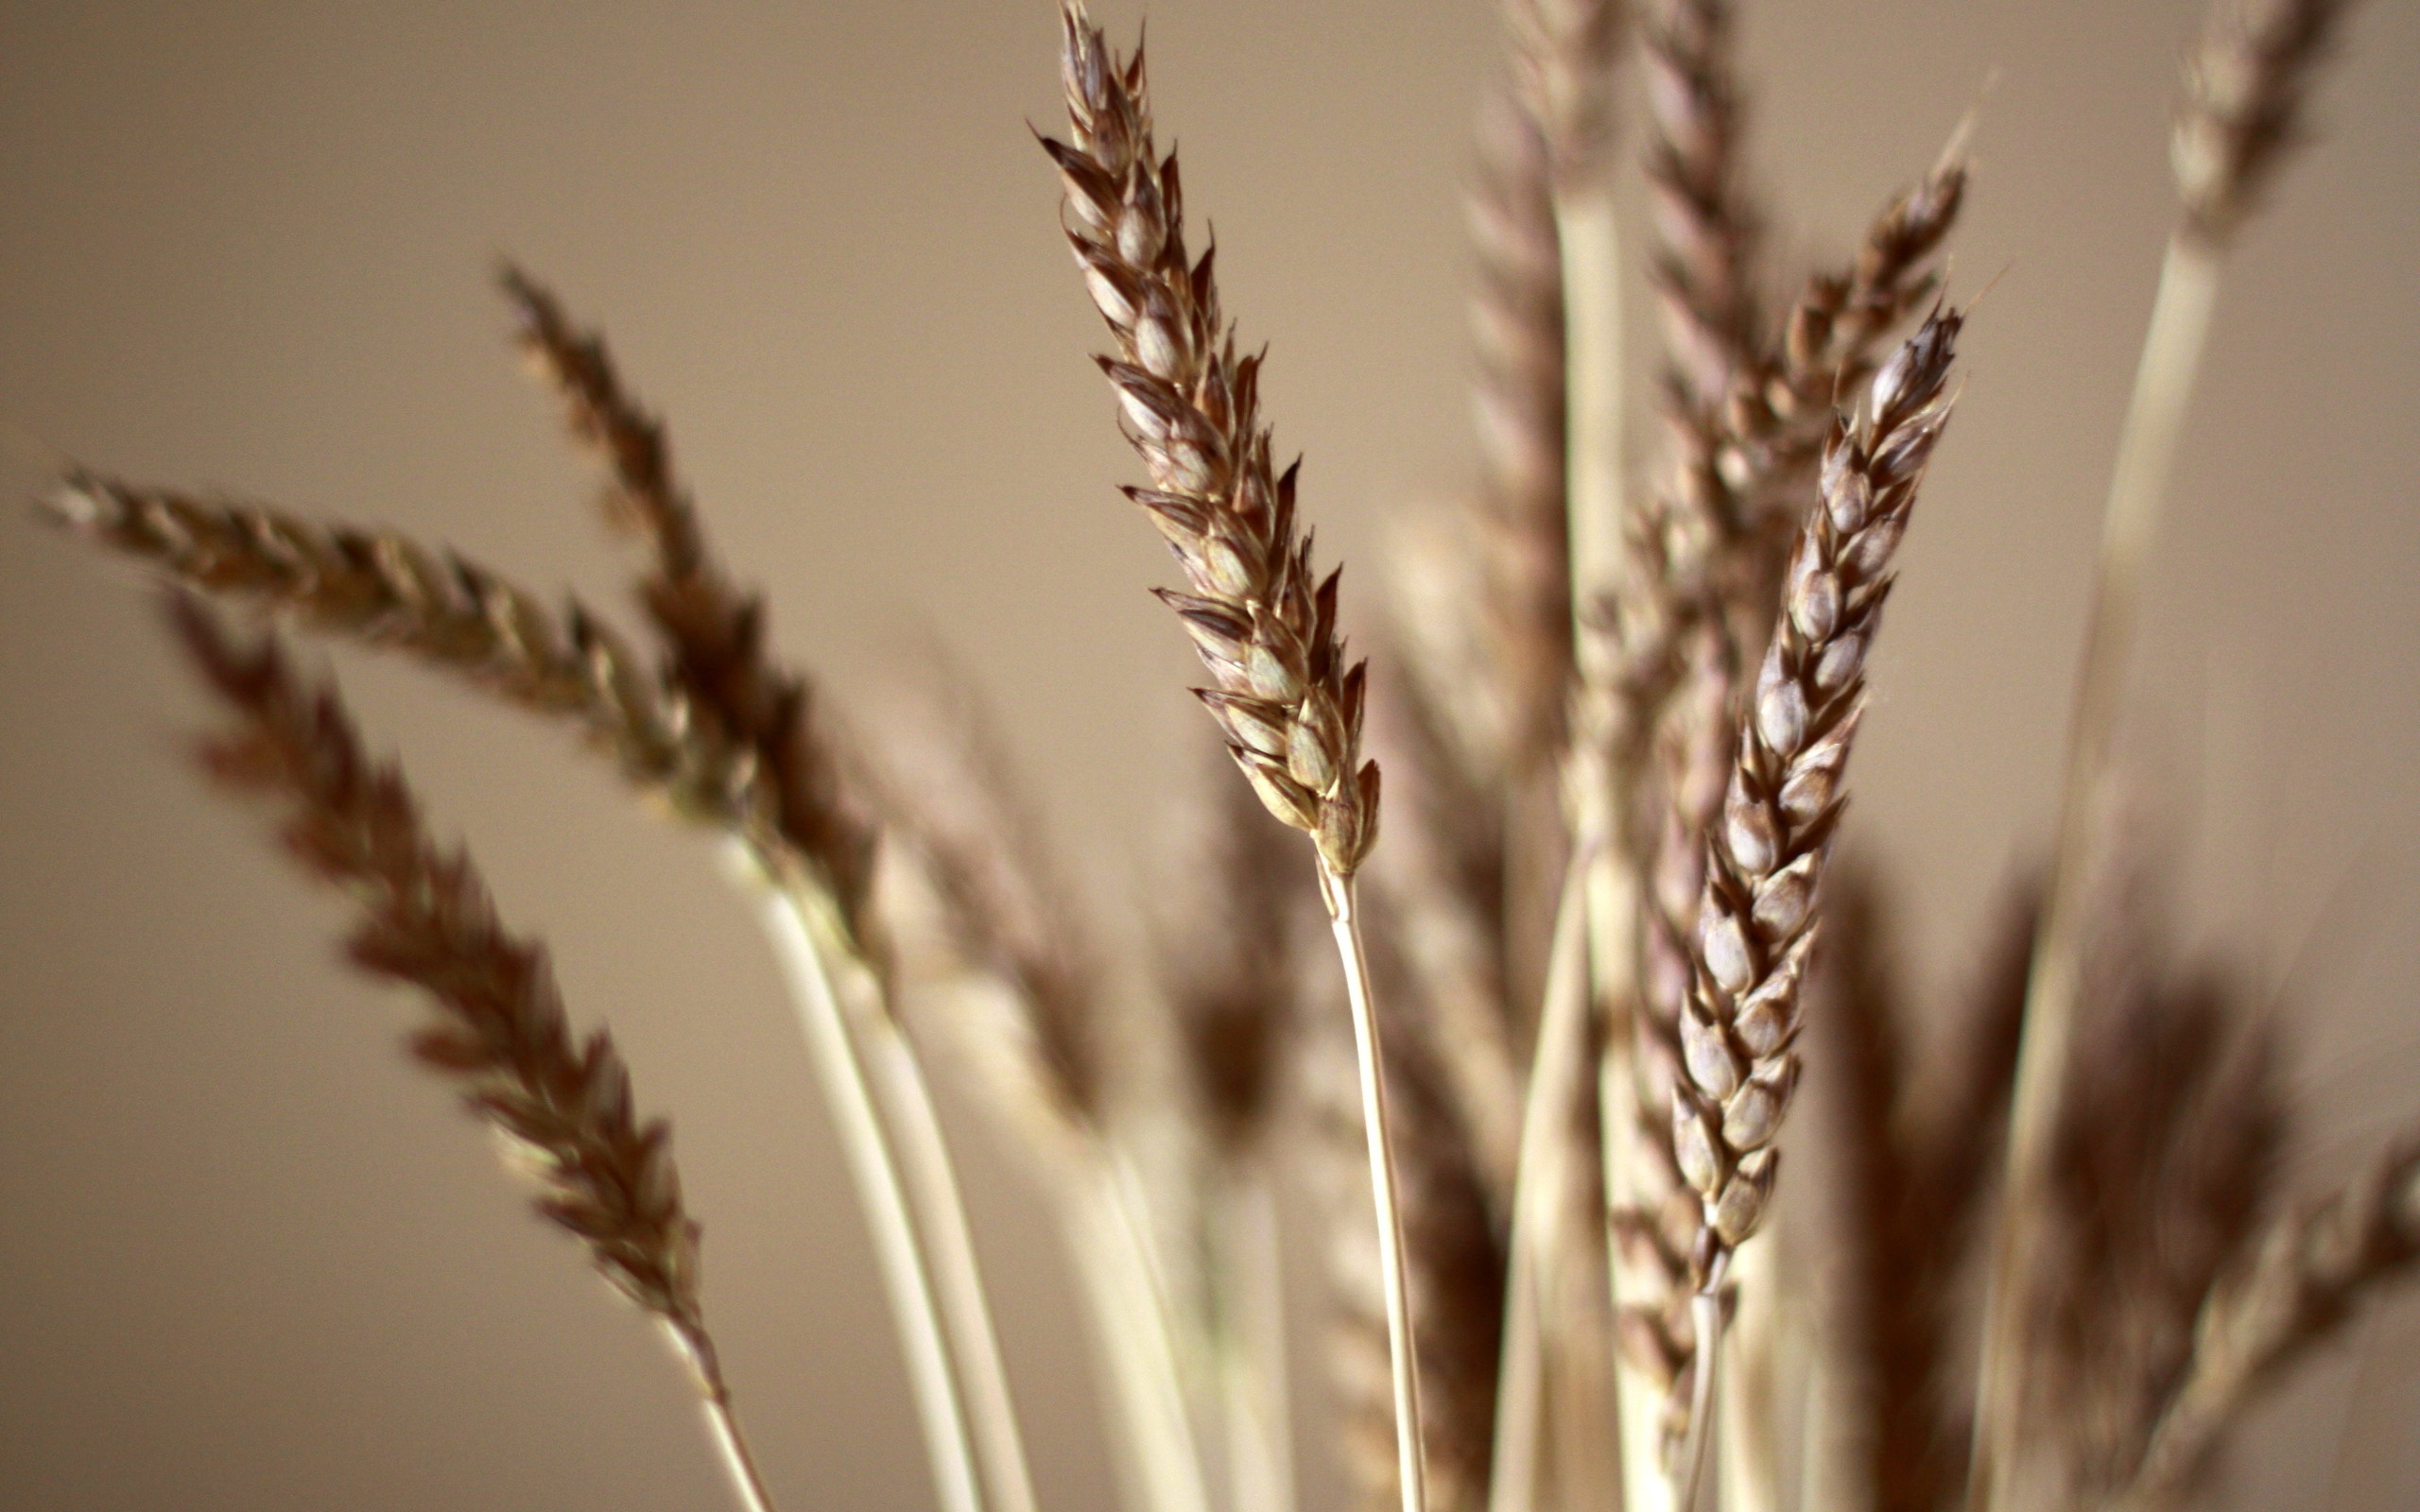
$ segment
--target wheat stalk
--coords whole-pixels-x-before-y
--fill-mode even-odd
[[[1044,141],[1065,184],[1064,231],[1118,351],[1098,360],[1118,394],[1129,433],[1155,485],[1128,490],[1176,552],[1193,593],[1159,592],[1183,621],[1217,686],[1198,694],[1230,740],[1230,752],[1273,816],[1313,838],[1355,1026],[1388,1305],[1400,1480],[1406,1512],[1425,1512],[1417,1367],[1376,1017],[1353,878],[1377,836],[1379,768],[1358,758],[1367,670],[1346,664],[1336,627],[1338,575],[1315,580],[1309,541],[1296,539],[1294,467],[1274,474],[1269,432],[1257,415],[1257,357],[1237,357],[1219,304],[1211,251],[1195,264],[1185,252],[1175,155],[1161,159],[1153,143],[1141,56],[1117,60],[1078,0],[1063,4],[1063,68],[1071,139]]]
[[[896,914],[912,926],[901,943],[908,996],[933,999],[926,1016],[964,1052],[984,1090],[1040,1149],[1095,1318],[1095,1332],[1117,1402],[1132,1473],[1146,1503],[1164,1512],[1207,1512],[1202,1463],[1187,1414],[1172,1304],[1149,1214],[1123,1172],[1110,1100],[1115,1067],[1098,981],[1026,809],[1012,790],[1005,750],[969,689],[953,685],[920,713],[903,710],[884,746],[882,770],[866,781],[882,794],[890,853],[917,885]]]
[[[955,1501],[1032,1512],[1034,1493],[959,1187],[927,1083],[890,1003],[888,948],[870,908],[875,833],[845,791],[832,740],[813,723],[807,681],[776,662],[767,646],[762,600],[735,586],[714,559],[694,505],[674,471],[663,427],[623,384],[600,336],[577,329],[548,290],[509,265],[500,281],[519,318],[521,349],[564,405],[571,432],[605,463],[609,516],[643,539],[649,558],[636,588],[666,653],[666,676],[727,739],[748,751],[775,798],[775,826],[806,865],[813,886],[778,868],[767,923],[803,1014],[819,1021],[804,1025],[830,1101],[867,1106],[838,1118],[851,1139],[872,1142],[850,1153],[864,1201],[895,1226],[903,1214],[912,1228],[877,1238],[904,1331],[920,1343],[910,1351],[937,1469]],[[897,1192],[870,1193],[865,1181],[890,1183]],[[798,953],[801,933],[814,951]]]
[[[2256,27],[2214,25],[2188,77],[2173,156],[2184,214],[2169,241],[2112,475],[2068,740],[2053,873],[2031,972],[2011,1126],[2007,1183],[1993,1261],[1969,1499],[1982,1512],[2006,1504],[2023,1434],[2020,1289],[2042,1242],[2034,1228],[2048,1174],[2062,1082],[2071,1057],[2082,970],[2084,894],[2094,811],[2113,746],[2142,582],[2216,297],[2223,252],[2294,139],[2309,81],[2345,11],[2341,0],[2273,0]]]
[[[1703,1206],[1690,1261],[1699,1294],[1690,1438],[1702,1445],[1707,1434],[1702,1410],[1719,1342],[1713,1309],[1733,1252],[1761,1227],[1777,1168],[1773,1143],[1795,1091],[1800,988],[1814,936],[1816,890],[1841,804],[1841,776],[1863,707],[1865,660],[1891,581],[1889,567],[1951,402],[1946,387],[1961,316],[1938,311],[1872,380],[1858,413],[1837,420],[1822,463],[1822,505],[1809,514],[1789,569],[1782,616],[1755,681],[1718,831],[1710,842],[1693,951],[1694,981],[1680,1022],[1682,1078],[1673,1087],[1673,1146],[1680,1172]],[[1684,1507],[1696,1474],[1694,1451],[1681,1458]]]
[[[592,1262],[621,1295],[662,1325],[691,1367],[715,1436],[744,1507],[766,1512],[770,1503],[741,1432],[700,1299],[697,1224],[686,1214],[664,1122],[635,1122],[627,1067],[606,1031],[575,1037],[543,949],[508,934],[493,913],[484,883],[466,853],[442,850],[428,834],[402,772],[370,758],[334,686],[309,686],[270,640],[242,645],[190,597],[170,600],[171,622],[190,664],[233,721],[199,747],[205,768],[229,792],[284,807],[283,848],[308,873],[351,894],[361,911],[347,954],[366,972],[419,988],[440,1016],[409,1041],[420,1064],[456,1086],[467,1108],[509,1140],[544,1190],[537,1211],[587,1246]]]
[[[2157,1421],[2139,1469],[2117,1504],[2146,1511],[2173,1504],[2206,1468],[2223,1434],[2256,1393],[2336,1335],[2378,1289],[2405,1278],[2420,1260],[2420,1143],[2407,1138],[2376,1158],[2326,1199],[2274,1220],[2254,1249],[2252,1262],[2213,1287],[2198,1316],[2189,1365]]]

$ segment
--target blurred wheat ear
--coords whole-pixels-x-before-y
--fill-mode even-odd
[[[363,971],[419,988],[439,1014],[409,1041],[417,1061],[456,1087],[467,1108],[509,1140],[544,1189],[537,1211],[586,1246],[593,1263],[620,1294],[662,1325],[690,1366],[735,1486],[751,1512],[768,1512],[770,1503],[739,1426],[699,1294],[699,1227],[686,1213],[664,1121],[635,1122],[628,1070],[605,1030],[579,1039],[569,1025],[544,950],[505,932],[467,853],[442,850],[425,833],[414,797],[395,766],[372,765],[334,686],[308,686],[269,639],[247,647],[189,596],[168,600],[169,620],[193,670],[228,713],[229,727],[199,747],[204,768],[228,792],[285,809],[279,840],[305,872],[350,894],[360,913],[346,952]]]

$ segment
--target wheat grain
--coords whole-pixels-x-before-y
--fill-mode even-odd
[[[1937,312],[1873,379],[1858,413],[1836,421],[1822,469],[1823,506],[1810,514],[1792,558],[1781,622],[1756,679],[1719,828],[1707,849],[1706,878],[1692,945],[1693,984],[1680,1022],[1682,1076],[1673,1085],[1673,1149],[1681,1173],[1703,1205],[1690,1264],[1702,1297],[1715,1294],[1732,1251],[1760,1228],[1777,1169],[1773,1143],[1796,1089],[1800,989],[1816,926],[1815,896],[1841,801],[1841,775],[1862,711],[1865,661],[1890,583],[1889,566],[1950,404],[1945,388],[1961,317]],[[1701,1321],[1696,1341],[1696,1389],[1703,1393],[1713,1344]]]
[[[442,850],[425,831],[415,799],[397,767],[372,764],[333,686],[309,687],[270,640],[244,646],[190,597],[171,600],[172,624],[193,667],[233,721],[199,748],[207,771],[231,792],[285,808],[280,841],[305,872],[350,894],[361,912],[346,945],[351,961],[370,974],[420,988],[439,1016],[409,1041],[416,1060],[455,1086],[470,1111],[512,1142],[544,1189],[536,1211],[586,1246],[593,1263],[619,1293],[663,1326],[690,1366],[744,1503],[761,1512],[769,1501],[741,1435],[700,1297],[697,1225],[685,1211],[666,1123],[635,1121],[628,1070],[605,1030],[575,1037],[543,949],[507,933],[494,915],[484,883],[465,852]]]

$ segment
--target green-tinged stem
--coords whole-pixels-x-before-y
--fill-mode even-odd
[[[989,1512],[958,1373],[944,1340],[943,1314],[909,1208],[908,1191],[877,1108],[861,1034],[850,1017],[814,902],[786,888],[768,887],[763,890],[764,921],[786,977],[860,1199],[891,1302],[943,1512]]]
[[[1322,858],[1320,879],[1344,975],[1355,1035],[1365,1135],[1369,1157],[1389,1342],[1401,1500],[1404,1512],[1426,1512],[1425,1446],[1403,1224],[1394,1163],[1380,1036],[1357,908],[1354,878],[1332,871]]]
[[[1088,1150],[1070,1170],[1063,1210],[1069,1243],[1118,1411],[1134,1500],[1151,1512],[1209,1512],[1209,1500],[1173,1342],[1175,1337],[1150,1242],[1112,1158]]]
[[[2073,1041],[2098,807],[2114,741],[2147,565],[2218,287],[2220,266],[2215,250],[2180,233],[2169,244],[2121,437],[2109,496],[2070,731],[2050,891],[2031,967],[2011,1120],[2005,1185],[1993,1253],[1969,1500],[1975,1512],[2008,1506],[2023,1445],[2023,1280],[2032,1269],[2056,1122]]]
[[[1568,1125],[1587,1070],[1588,1001],[1585,880],[1596,851],[1576,849],[1565,875],[1558,906],[1516,1164],[1488,1512],[1530,1512],[1538,1503],[1547,1388],[1546,1299],[1556,1295],[1554,1266],[1561,1255],[1563,1209],[1569,1196]]]
[[[1218,1214],[1211,1238],[1218,1314],[1220,1327],[1219,1367],[1231,1506],[1244,1512],[1295,1512],[1282,1256],[1273,1177],[1266,1160],[1248,1160],[1226,1170],[1219,1180]]]

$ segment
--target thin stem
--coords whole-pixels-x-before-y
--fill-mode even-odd
[[[1489,1506],[1490,1512],[1528,1512],[1537,1504],[1546,1389],[1545,1298],[1555,1294],[1553,1266],[1561,1247],[1563,1209],[1569,1194],[1568,1126],[1572,1103],[1582,1091],[1586,1066],[1588,997],[1585,879],[1596,856],[1592,850],[1578,850],[1566,869],[1558,907],[1516,1165]]]
[[[1777,1452],[1779,1401],[1776,1351],[1779,1320],[1778,1268],[1772,1247],[1777,1236],[1770,1230],[1753,1239],[1737,1252],[1732,1265],[1736,1300],[1730,1333],[1731,1366],[1721,1372],[1717,1401],[1718,1504],[1723,1512],[1780,1512],[1780,1473]]]
[[[966,1214],[928,1085],[901,1027],[887,1012],[859,1014],[876,1099],[894,1141],[911,1211],[920,1226],[966,1414],[990,1497],[998,1512],[1036,1512],[1036,1502]]]
[[[1322,856],[1320,879],[1345,979],[1355,1035],[1389,1336],[1400,1490],[1404,1512],[1426,1512],[1425,1449],[1402,1215],[1398,1195],[1378,1024],[1373,1000],[1352,876],[1336,873]]]
[[[1119,1409],[1135,1500],[1153,1512],[1208,1512],[1209,1499],[1172,1343],[1173,1333],[1151,1250],[1110,1158],[1087,1155],[1071,1174],[1064,1199],[1069,1248],[1081,1273],[1082,1292],[1093,1312],[1095,1332]]]
[[[1585,675],[1591,641],[1587,625],[1600,598],[1617,588],[1627,556],[1624,536],[1622,317],[1618,230],[1610,183],[1593,179],[1557,191],[1555,204],[1565,324],[1566,492],[1575,638]]]
[[[1676,1505],[1680,1512],[1695,1512],[1715,1433],[1714,1412],[1724,1332],[1724,1311],[1721,1293],[1731,1255],[1720,1251],[1703,1284],[1692,1299],[1692,1318],[1697,1345],[1691,1388],[1690,1420],[1682,1450]]]
[[[2005,1183],[1993,1256],[1968,1498],[1975,1512],[2007,1505],[2022,1443],[2023,1278],[2031,1273],[2055,1128],[2074,1033],[2097,808],[2115,736],[2147,563],[2216,297],[2221,265],[2213,249],[2181,233],[2169,242],[2114,470],[2069,738],[2051,886],[2031,962],[2012,1111]]]
[[[1267,1160],[1253,1159],[1229,1167],[1220,1182],[1219,1216],[1212,1236],[1219,1315],[1225,1332],[1220,1357],[1219,1384],[1226,1435],[1230,1504],[1240,1512],[1294,1512],[1295,1503],[1288,1382],[1284,1281],[1275,1191]]]
[[[772,1504],[717,1369],[709,1377],[703,1401],[708,1427],[743,1512],[772,1512]]]
[[[824,952],[818,947],[806,902],[786,888],[767,888],[764,897],[764,921],[788,983],[866,1216],[892,1306],[943,1512],[987,1512],[957,1375],[943,1341],[942,1312],[909,1212],[907,1189],[876,1109],[869,1074]]]

